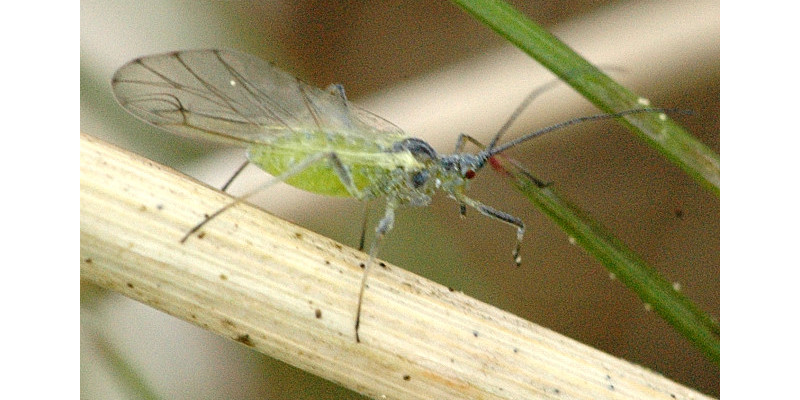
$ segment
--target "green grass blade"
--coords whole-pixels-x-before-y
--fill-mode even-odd
[[[661,276],[621,242],[610,234],[600,225],[568,201],[562,198],[549,186],[543,188],[538,186],[535,179],[528,173],[500,157],[493,157],[493,167],[508,173],[513,179],[514,185],[534,204],[556,223],[585,250],[596,258],[618,279],[636,293],[645,304],[649,304],[657,313],[704,352],[708,358],[718,363],[720,359],[719,323],[700,309],[681,293],[675,290],[672,284]]]
[[[611,113],[641,107],[648,104],[642,98],[611,79],[554,36],[502,0],[451,0],[532,57],[559,77],[603,111]],[[718,195],[720,190],[720,167],[719,156],[669,118],[662,119],[656,114],[643,113],[624,117],[622,121],[631,131],[682,169],[707,189]]]
[[[530,200],[599,261],[622,282],[630,288],[647,304],[704,352],[708,358],[718,363],[720,358],[719,323],[701,310],[682,294],[674,290],[671,283],[659,275],[639,257],[587,215],[559,196],[550,188],[539,188],[532,177],[523,170],[500,160],[496,157],[496,161],[503,163],[501,167],[512,176],[515,184]],[[618,112],[647,105],[641,98],[612,80],[555,37],[504,2],[497,0],[452,0],[458,5],[502,35],[560,77],[605,112]],[[675,163],[706,188],[719,195],[719,157],[670,119],[649,113],[640,113],[619,119],[640,137]]]
[[[134,367],[132,360],[121,353],[113,344],[104,338],[98,337],[96,340],[97,349],[104,358],[110,370],[123,391],[134,395],[138,398],[144,400],[163,400],[149,384],[141,372]]]

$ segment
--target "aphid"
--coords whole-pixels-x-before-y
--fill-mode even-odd
[[[125,109],[147,122],[172,133],[190,137],[201,137],[247,147],[247,160],[274,176],[273,182],[282,181],[299,188],[324,195],[352,197],[364,201],[382,197],[386,199],[385,213],[377,226],[362,277],[355,319],[355,335],[357,342],[361,307],[369,269],[374,262],[383,236],[392,229],[395,209],[400,206],[427,206],[436,189],[444,191],[457,202],[463,216],[467,206],[516,228],[516,244],[512,253],[515,264],[521,264],[520,249],[526,226],[519,218],[481,203],[464,195],[468,184],[492,157],[523,142],[566,126],[592,120],[616,118],[632,113],[659,110],[643,109],[577,118],[551,126],[499,145],[501,135],[538,92],[532,93],[486,147],[473,138],[462,134],[458,138],[453,155],[439,155],[426,141],[408,136],[393,124],[348,102],[341,86],[333,86],[328,92],[310,86],[271,64],[251,55],[225,50],[195,50],[149,56],[133,60],[119,69],[112,79],[113,93]],[[243,200],[244,196],[218,210],[188,232],[182,242],[213,218]],[[462,151],[468,140],[483,149],[474,154]]]

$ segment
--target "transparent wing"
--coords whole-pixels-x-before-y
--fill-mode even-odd
[[[141,119],[170,132],[189,137],[201,136],[206,138],[242,144],[253,143],[267,143],[277,135],[298,134],[322,131],[329,135],[364,137],[368,141],[390,144],[406,136],[399,128],[387,121],[353,105],[338,95],[312,87],[271,64],[251,55],[232,51],[216,50],[193,50],[148,56],[133,60],[119,69],[112,79],[112,89],[117,99],[123,107]]]

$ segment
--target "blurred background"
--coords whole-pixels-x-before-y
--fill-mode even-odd
[[[113,101],[109,82],[114,70],[134,57],[190,48],[231,48],[257,55],[321,88],[333,82],[344,84],[349,99],[430,143],[441,153],[450,153],[460,132],[488,141],[530,90],[554,78],[550,73],[448,1],[398,0],[378,2],[344,1],[117,1],[81,0],[81,130],[186,173],[218,188],[244,159],[244,150],[171,136],[136,120]],[[436,197],[431,207],[399,210],[394,230],[386,238],[380,256],[385,260],[601,350],[656,371],[710,395],[719,396],[719,369],[578,247],[489,168],[473,180],[470,196],[523,219],[528,227],[521,268],[514,267],[510,256],[515,230],[470,210],[464,220],[458,217],[458,206],[445,196]],[[542,180],[553,182],[557,191],[600,221],[704,310],[720,318],[719,200],[613,121],[588,124],[542,137],[509,152]],[[355,393],[126,298],[85,283],[81,285],[81,398],[259,399],[362,398]],[[690,108],[695,115],[675,117],[698,139],[719,153],[719,2],[709,1],[511,1],[524,13],[658,107]],[[363,205],[354,200],[326,198],[280,184],[252,200],[267,211],[353,247],[357,246]],[[558,121],[598,112],[566,86],[547,92],[529,108],[506,136],[512,138]],[[267,178],[251,167],[230,192],[242,193]],[[380,201],[373,206],[372,227],[381,216]]]

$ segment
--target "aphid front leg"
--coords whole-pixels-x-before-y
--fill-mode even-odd
[[[468,141],[476,145],[481,151],[486,146],[476,139],[471,136],[462,133],[458,136],[455,148],[455,153],[458,154],[463,152],[463,149],[467,141]]]
[[[466,134],[460,133],[457,139],[455,147],[455,154],[463,153],[465,144],[468,141],[472,143],[481,149],[485,149],[485,145],[484,145],[476,139]],[[466,204],[459,200],[459,213],[462,218],[466,216]]]
[[[455,147],[455,151],[454,152],[455,154],[462,153],[465,144],[466,138],[470,137],[466,134],[460,133],[458,136]]]
[[[510,214],[495,209],[463,195],[456,195],[456,200],[462,204],[466,204],[474,208],[484,215],[498,220],[516,227],[517,229],[517,242],[514,250],[512,253],[514,261],[518,267],[521,263],[521,256],[520,254],[521,246],[525,230],[524,224],[522,220]]]

